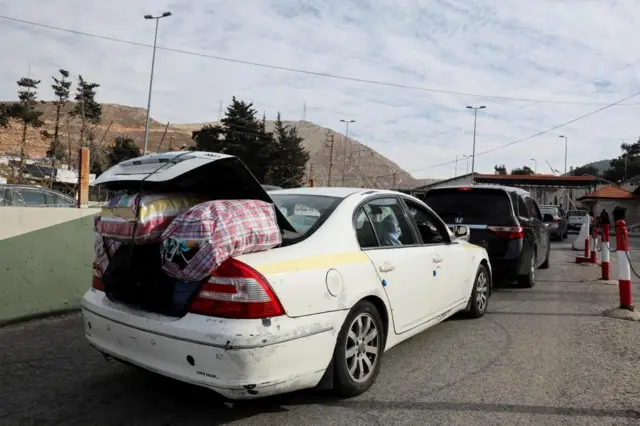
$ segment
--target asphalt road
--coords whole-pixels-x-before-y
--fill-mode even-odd
[[[640,418],[640,324],[602,317],[600,312],[617,304],[617,290],[615,286],[589,282],[598,276],[594,266],[577,266],[571,262],[575,255],[565,243],[554,243],[551,269],[538,272],[539,282],[533,289],[502,288],[494,293],[488,314],[480,320],[451,319],[385,353],[382,371],[375,386],[366,394],[350,400],[336,400],[326,394],[311,391],[240,403],[226,402],[208,390],[180,383],[105,360],[85,342],[81,320],[78,314],[0,329],[0,425],[21,425],[283,425],[481,425],[639,425]]]

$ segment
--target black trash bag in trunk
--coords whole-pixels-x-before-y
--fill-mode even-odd
[[[159,313],[168,313],[171,309],[174,280],[163,271],[161,265],[160,244],[135,245],[131,251],[131,245],[125,244],[116,250],[102,277],[107,297],[111,300],[127,304],[134,305],[146,310]]]

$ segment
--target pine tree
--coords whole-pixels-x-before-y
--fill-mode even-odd
[[[274,184],[286,188],[298,187],[302,185],[304,178],[306,165],[309,160],[310,156],[307,150],[302,146],[303,138],[298,135],[297,130],[295,126],[286,126],[282,123],[280,113],[278,113],[275,128],[275,150],[274,157],[275,163],[273,167]]]
[[[113,166],[121,162],[129,159],[138,157],[142,155],[139,147],[135,143],[133,139],[125,137],[116,137],[114,146],[110,150],[108,155],[109,159],[110,166]]]
[[[9,109],[8,105],[4,104],[0,104],[0,127],[8,127],[9,121]]]
[[[233,97],[231,103],[227,108],[225,116],[221,121],[221,125],[214,126],[206,125],[199,130],[192,133],[192,138],[196,143],[197,149],[213,152],[217,152],[237,156],[243,162],[260,182],[264,183],[270,174],[272,168],[274,148],[273,134],[266,131],[265,119],[260,123],[256,118],[256,111],[251,103],[240,101]]]
[[[494,167],[494,171],[496,175],[507,175],[507,170],[505,165],[495,165]]]
[[[71,116],[78,117],[82,120],[82,124],[80,136],[80,145],[85,147],[85,137],[87,137],[87,123],[96,124],[100,123],[102,111],[101,106],[98,102],[95,101],[96,89],[101,86],[96,83],[90,83],[84,80],[83,75],[79,75],[75,98],[76,103],[70,114]],[[90,140],[93,135],[89,135]]]
[[[22,122],[22,135],[20,151],[20,178],[21,180],[26,156],[27,130],[29,126],[36,128],[41,127],[44,123],[40,118],[43,112],[36,109],[37,101],[37,90],[41,80],[37,80],[28,77],[20,79],[17,83],[19,87],[18,92],[19,102],[12,104],[8,109],[8,117],[17,119]]]
[[[62,109],[69,100],[70,94],[71,81],[67,80],[69,76],[69,72],[63,69],[58,69],[61,76],[59,79],[53,76],[54,83],[51,87],[53,88],[56,98],[53,102],[56,107],[56,111],[54,133],[51,137],[52,139],[50,147],[46,155],[52,159],[52,168],[55,169],[56,161],[63,161],[68,160],[66,151],[60,141],[59,134]]]
[[[632,144],[622,144],[620,147],[623,152],[618,158],[611,160],[609,169],[604,172],[604,179],[613,182],[624,181],[626,176],[626,178],[637,176],[640,172],[640,138],[638,141]]]

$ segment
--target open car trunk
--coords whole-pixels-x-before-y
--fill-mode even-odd
[[[101,185],[112,191],[123,190],[142,193],[188,193],[201,196],[206,200],[259,200],[273,204],[272,199],[243,163],[236,157],[218,153],[186,151],[160,154],[153,154],[125,161],[114,166],[98,177],[93,185]],[[145,310],[176,316],[184,315],[190,299],[204,282],[185,283],[168,276],[162,268],[161,243],[135,245],[126,241],[108,255],[109,262],[101,277],[105,292],[111,300],[139,307]],[[275,213],[280,230],[296,231],[277,207]],[[181,310],[175,307],[176,286],[181,286],[185,304]]]

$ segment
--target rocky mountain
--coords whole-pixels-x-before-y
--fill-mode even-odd
[[[308,167],[308,176],[314,179],[318,186],[328,186],[329,171],[331,172],[331,186],[348,186],[388,188],[413,188],[419,186],[419,181],[403,170],[395,163],[381,155],[370,147],[350,138],[345,141],[344,136],[332,130],[304,121],[285,121],[284,125],[295,126],[304,140],[304,146],[310,153],[311,157]],[[94,139],[94,146],[98,149],[109,146],[118,135],[132,138],[139,146],[143,147],[146,109],[115,104],[102,104],[102,119],[100,125],[90,126]],[[190,132],[200,129],[205,124],[216,124],[215,122],[186,124],[161,123],[151,119],[148,148],[150,152],[177,150],[184,146],[194,146]],[[81,123],[79,119],[70,118],[65,114],[61,127],[61,140],[74,158],[78,148]],[[0,128],[0,154],[19,153],[21,146],[21,126],[17,123],[11,123],[8,129]],[[50,142],[42,136],[41,129],[30,129],[27,134],[26,153],[30,158],[44,158]],[[43,111],[44,129],[53,132],[55,114],[55,107],[50,101],[40,105]],[[267,120],[267,130],[272,131],[275,123]],[[333,162],[330,166],[331,141],[333,139]],[[65,113],[74,107],[70,102],[64,109]]]

